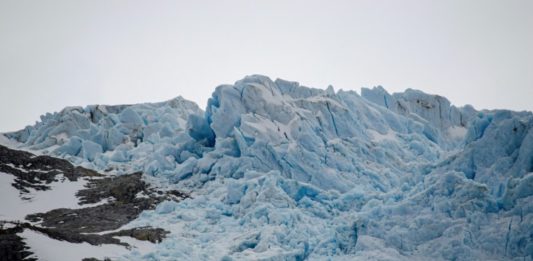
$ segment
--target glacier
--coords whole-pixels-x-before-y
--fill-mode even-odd
[[[123,260],[491,260],[533,260],[533,113],[502,110],[476,110],[471,106],[455,107],[444,97],[410,89],[400,93],[389,94],[383,87],[364,88],[359,92],[305,87],[294,82],[253,74],[231,85],[217,86],[204,111],[195,104],[180,97],[165,102],[129,105],[70,107],[59,112],[42,116],[41,121],[20,131],[3,134],[20,148],[64,158],[76,164],[114,174],[142,171],[146,180],[159,186],[188,191],[192,197],[179,202],[164,201],[154,211],[146,211],[129,225],[133,227],[155,224],[173,232],[149,254],[132,251]]]

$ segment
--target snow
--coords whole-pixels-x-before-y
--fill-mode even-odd
[[[120,240],[122,242],[129,244],[131,247],[130,251],[132,251],[127,254],[130,254],[134,256],[143,256],[148,254],[154,251],[155,249],[155,244],[152,243],[148,241],[144,241],[138,240],[134,238],[128,237],[114,237]]]
[[[111,199],[105,199],[99,202],[92,204],[79,205],[75,194],[87,184],[87,180],[81,179],[78,181],[72,182],[65,178],[57,177],[61,181],[50,183],[51,189],[44,191],[38,191],[30,189],[31,193],[27,194],[20,194],[18,190],[11,186],[15,178],[13,175],[0,172],[0,220],[7,221],[24,221],[27,214],[46,212],[54,209],[63,208],[72,208],[91,207],[106,203]],[[122,246],[114,245],[108,245],[94,246],[87,243],[77,244],[52,239],[44,235],[34,231],[26,229],[20,236],[25,238],[30,249],[39,260],[80,260],[85,257],[95,257],[99,258],[110,257],[114,260],[129,253],[136,254],[146,254],[154,250],[154,244],[146,241],[142,241],[127,237],[116,237],[123,242],[130,244],[133,247],[129,250]],[[1,226],[7,228],[14,226],[8,223]],[[107,231],[97,234],[104,234],[114,231]],[[62,249],[59,253],[56,249]]]
[[[191,193],[192,198],[178,202],[162,202],[155,210],[145,211],[128,227],[155,225],[172,231],[168,239],[149,250],[126,254],[125,259],[190,260],[338,260],[368,259],[377,260],[520,260],[532,256],[533,242],[529,232],[533,230],[533,116],[530,112],[490,111],[478,112],[470,106],[456,107],[443,97],[409,89],[402,93],[388,94],[383,88],[363,89],[360,95],[353,91],[312,89],[284,80],[273,81],[264,76],[252,75],[230,85],[217,86],[204,112],[189,102],[180,99],[165,103],[78,108],[69,108],[59,113],[43,116],[41,123],[7,136],[24,144],[19,147],[40,150],[59,147],[49,153],[98,170],[110,169],[117,174],[141,169],[154,184]],[[49,136],[66,133],[68,141],[60,144]]]
[[[71,260],[82,260],[83,258],[92,257],[97,258],[102,260],[107,257],[115,260],[131,251],[122,246],[116,245],[106,245],[94,246],[87,243],[82,243],[78,244],[52,239],[41,233],[26,229],[19,235],[26,240],[25,241],[29,247],[29,251],[34,253],[31,257],[37,258],[39,260],[48,261]]]
[[[82,179],[72,182],[65,178],[58,177],[59,182],[53,182],[49,184],[51,188],[50,190],[40,191],[29,188],[30,193],[20,194],[18,190],[10,185],[15,181],[15,176],[0,172],[0,219],[12,221],[19,220],[24,220],[26,215],[35,213],[46,212],[53,209],[62,208],[81,208],[75,194],[87,184],[87,180]]]
[[[19,146],[17,145],[21,145],[20,142],[17,141],[13,139],[10,139],[3,134],[0,134],[0,144],[9,148],[14,148]]]
[[[2,229],[6,229],[15,228],[16,226],[15,224],[11,223],[1,223],[0,226]]]
[[[451,138],[460,139],[464,139],[465,135],[466,136],[468,129],[464,127],[457,126],[453,126],[447,129],[448,134]]]
[[[371,139],[376,142],[389,141],[398,141],[398,140],[394,132],[390,131],[385,134],[382,134],[378,132],[373,130],[369,130],[369,134],[370,133],[372,137]]]

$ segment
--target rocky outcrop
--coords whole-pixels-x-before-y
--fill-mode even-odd
[[[12,185],[23,193],[29,193],[28,188],[39,190],[45,190],[50,189],[49,184],[57,180],[58,176],[64,177],[71,181],[75,181],[81,177],[97,177],[102,175],[92,170],[74,166],[66,160],[44,155],[35,155],[28,152],[11,149],[4,146],[0,145],[0,172],[7,173],[16,176],[15,183]]]
[[[23,232],[23,228],[21,226],[13,225],[9,223],[0,222],[0,261],[36,261],[37,259],[29,257],[33,254],[28,250],[27,246],[21,237],[16,234]]]
[[[7,224],[10,228],[0,229],[0,260],[34,260],[24,243],[23,239],[17,235],[25,229],[29,229],[44,234],[53,239],[77,243],[85,242],[93,245],[110,244],[115,244],[129,247],[129,245],[114,237],[126,236],[155,243],[161,242],[169,232],[161,228],[143,227],[127,229],[106,233],[120,228],[138,217],[142,211],[154,209],[163,200],[178,201],[190,197],[185,193],[176,190],[162,191],[153,188],[143,180],[142,173],[138,173],[115,176],[107,176],[88,169],[74,166],[65,160],[47,156],[37,156],[27,152],[10,149],[4,146],[0,146],[0,175],[12,175],[16,177],[12,186],[18,189],[21,194],[28,193],[31,189],[40,190],[47,190],[52,189],[50,185],[57,181],[59,176],[64,176],[67,182],[74,182],[81,178],[90,178],[85,188],[77,192],[76,196],[79,200],[80,208],[71,209],[67,208],[54,209],[44,213],[37,213],[26,216],[27,221],[0,221],[2,225]]]

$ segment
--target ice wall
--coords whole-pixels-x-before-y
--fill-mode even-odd
[[[361,97],[355,92],[314,89],[284,80],[273,81],[266,76],[252,75],[230,85],[217,86],[204,113],[191,103],[180,99],[173,104],[166,103],[111,107],[101,112],[93,107],[73,109],[44,117],[40,124],[7,136],[24,143],[24,147],[38,149],[98,168],[119,171],[141,169],[154,180],[170,182],[169,186],[191,192],[193,197],[178,203],[164,202],[153,211],[146,211],[131,226],[155,223],[172,231],[170,237],[157,247],[157,251],[144,256],[134,252],[124,259],[189,260],[346,260],[361,259],[384,260],[521,260],[530,258],[533,251],[533,155],[533,114],[504,111],[476,111],[471,107],[455,108],[445,98],[412,90],[391,95],[382,88],[363,89]]]
[[[180,155],[177,148],[186,143],[197,143],[187,133],[189,126],[188,120],[190,116],[203,117],[203,111],[195,104],[180,97],[165,102],[113,106],[101,105],[91,105],[84,108],[80,107],[68,107],[57,113],[41,115],[41,121],[20,131],[5,134],[6,136],[19,142],[24,148],[66,158],[77,164],[81,164],[101,170],[112,171],[120,173],[143,170],[147,172],[152,172],[151,167],[163,172],[170,169],[174,170],[175,162],[180,160]],[[170,160],[169,155],[174,156]]]

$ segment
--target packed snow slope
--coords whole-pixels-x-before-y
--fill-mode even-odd
[[[173,232],[152,253],[145,255],[133,252],[123,259],[182,260],[345,260],[531,260],[533,252],[533,116],[530,112],[494,111],[477,111],[469,106],[458,108],[442,97],[410,89],[402,93],[389,94],[383,88],[363,89],[360,95],[353,91],[339,91],[308,88],[292,82],[255,75],[232,84],[217,87],[203,112],[195,104],[179,98],[164,103],[121,106],[94,106],[70,108],[42,117],[41,122],[5,136],[20,143],[19,147],[63,157],[77,164],[117,173],[141,170],[152,183],[192,192],[192,198],[179,202],[163,202],[153,211],[145,211],[131,226],[155,224]]]

